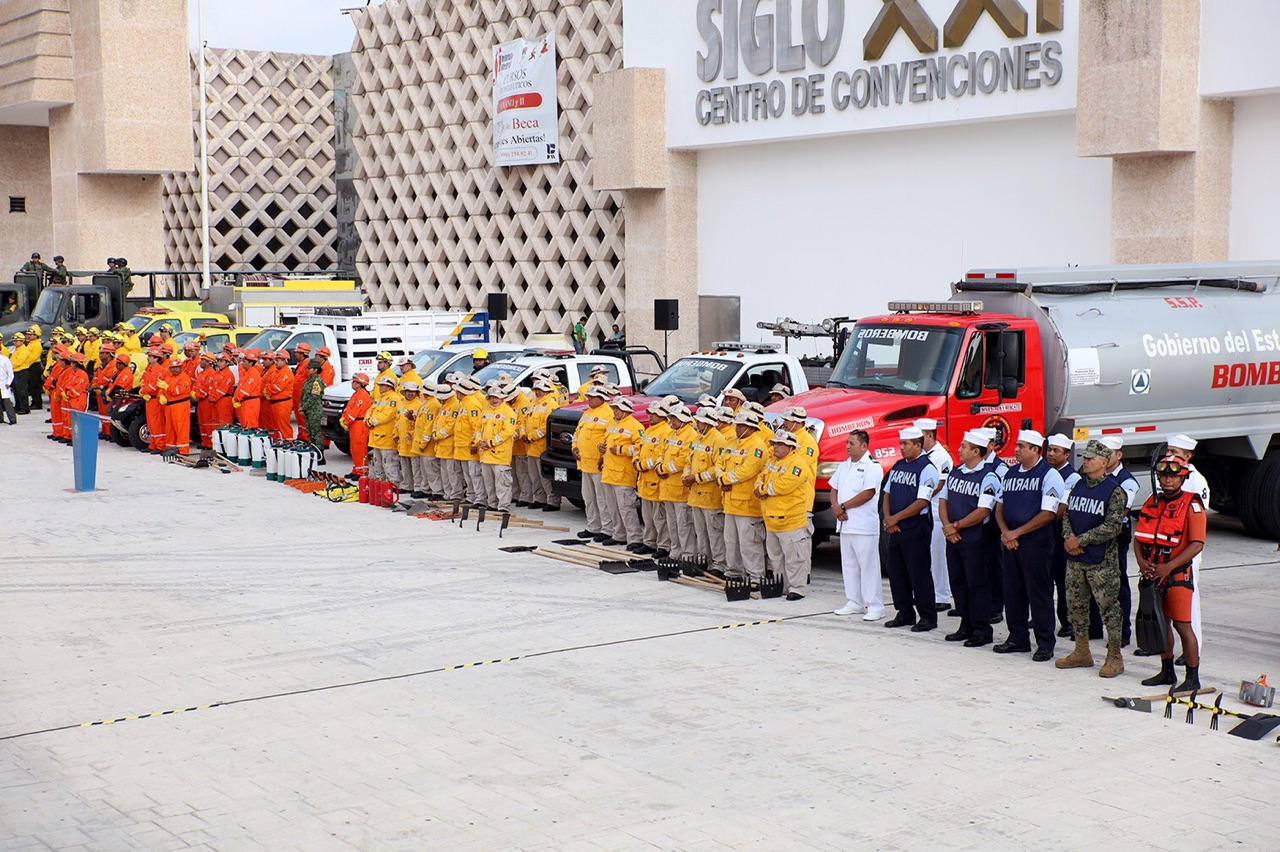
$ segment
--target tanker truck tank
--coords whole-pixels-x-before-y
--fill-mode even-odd
[[[954,286],[956,298],[972,298],[980,292],[986,314],[1008,314],[1033,320],[1039,326],[1046,427],[1073,436],[1079,449],[1087,439],[1115,433],[1124,437],[1126,464],[1149,464],[1169,434],[1184,433],[1200,441],[1195,464],[1211,480],[1214,508],[1240,514],[1250,531],[1280,538],[1280,495],[1263,493],[1269,471],[1272,492],[1280,485],[1280,414],[1280,261],[1260,262],[992,270],[976,270]]]

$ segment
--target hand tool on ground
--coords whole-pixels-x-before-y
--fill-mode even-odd
[[[726,601],[733,602],[747,600],[751,598],[751,582],[746,578],[727,578],[724,586]]]
[[[1166,694],[1153,694],[1155,695],[1128,697],[1118,697],[1102,696],[1103,700],[1108,702],[1119,708],[1131,709],[1143,712],[1151,712],[1154,704],[1164,702],[1167,696]],[[1218,691],[1213,687],[1207,687],[1198,691],[1201,696],[1206,696]],[[1189,690],[1174,694],[1174,698],[1185,698],[1192,695],[1194,691]]]
[[[783,596],[783,580],[781,576],[775,576],[772,571],[767,571],[765,577],[760,581],[759,586],[760,595],[761,599],[779,598]]]
[[[1242,681],[1239,692],[1239,700],[1250,705],[1267,708],[1273,706],[1275,697],[1276,689],[1267,684],[1267,676],[1264,672],[1256,681]]]
[[[514,546],[500,547],[499,550],[503,552],[513,553],[532,552],[537,551],[538,547],[534,545],[518,545]]]
[[[1159,656],[1166,652],[1168,637],[1168,622],[1163,610],[1163,593],[1158,585],[1153,581],[1143,579],[1138,582],[1139,601],[1133,619],[1133,636],[1138,651],[1145,655]]]

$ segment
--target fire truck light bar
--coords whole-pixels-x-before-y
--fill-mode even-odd
[[[975,314],[981,312],[984,306],[982,301],[936,302],[925,302],[891,301],[888,305],[888,310],[895,313],[920,312],[942,314]]]

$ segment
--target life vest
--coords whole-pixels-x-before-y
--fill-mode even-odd
[[[1156,564],[1167,562],[1173,550],[1180,546],[1186,533],[1188,514],[1192,511],[1203,512],[1203,505],[1198,495],[1188,492],[1181,492],[1174,499],[1163,499],[1153,494],[1139,511],[1133,537],[1141,546],[1144,557]],[[1178,586],[1194,589],[1189,564],[1170,573],[1163,585],[1168,588]]]

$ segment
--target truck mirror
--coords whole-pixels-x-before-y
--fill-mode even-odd
[[[1019,384],[1016,376],[1007,376],[1003,378],[1001,388],[1001,396],[1006,399],[1012,399],[1017,397]]]
[[[638,393],[643,393],[647,389],[650,382],[648,379],[638,380],[636,387]]]

